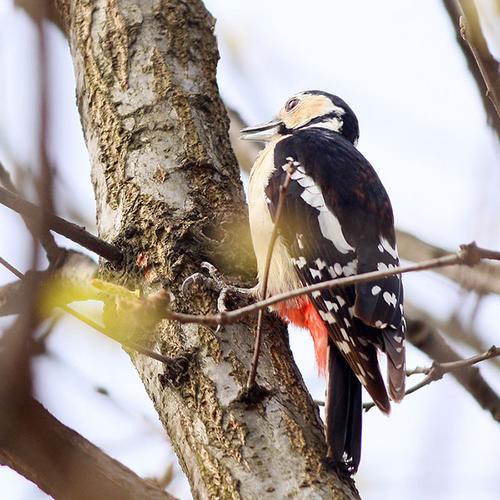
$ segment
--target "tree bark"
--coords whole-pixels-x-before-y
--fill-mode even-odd
[[[77,100],[92,167],[92,177],[97,203],[97,220],[100,237],[120,248],[124,256],[122,264],[102,264],[102,272],[123,284],[139,286],[148,291],[167,286],[174,294],[177,310],[202,313],[214,309],[214,297],[208,291],[186,299],[179,291],[183,278],[198,270],[201,260],[209,260],[238,282],[255,274],[249,242],[246,211],[238,167],[228,141],[228,119],[219,97],[215,77],[218,53],[213,32],[214,20],[198,0],[54,0],[66,30],[75,66]],[[264,324],[264,346],[258,370],[258,383],[264,390],[249,398],[240,398],[249,369],[254,338],[254,320],[226,327],[219,334],[206,327],[165,322],[146,339],[165,355],[181,359],[183,368],[174,371],[152,359],[130,353],[134,363],[176,451],[196,498],[358,498],[353,482],[340,478],[323,464],[325,448],[320,416],[291,357],[285,325],[269,315]]]

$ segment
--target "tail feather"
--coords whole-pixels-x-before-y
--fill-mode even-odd
[[[405,381],[406,377],[405,366],[405,351],[404,342],[402,336],[400,343],[396,340],[393,332],[384,332],[382,336],[383,342],[383,347],[387,357],[387,374],[389,382],[389,393],[393,401],[400,402],[403,398],[405,394]]]
[[[362,415],[361,385],[341,354],[333,344],[329,344],[328,351],[327,383],[325,413],[325,432],[328,449],[328,456],[335,463],[347,465],[347,470],[352,474],[356,473],[359,465],[361,454]]]

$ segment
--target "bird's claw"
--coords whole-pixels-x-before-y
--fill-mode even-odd
[[[188,295],[192,286],[203,286],[207,289],[212,291],[218,294],[217,303],[217,308],[218,312],[227,312],[228,310],[226,303],[227,298],[230,293],[233,293],[239,296],[249,297],[253,293],[254,289],[253,288],[249,289],[235,286],[226,283],[217,268],[208,262],[202,262],[200,266],[203,270],[207,271],[208,275],[200,272],[195,273],[185,279],[181,286],[181,290],[184,295]],[[218,325],[216,332],[220,331],[222,325]]]

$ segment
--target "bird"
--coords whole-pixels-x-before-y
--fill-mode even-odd
[[[252,241],[257,260],[258,288],[262,292],[266,257],[276,221],[278,234],[273,247],[267,282],[267,297],[328,280],[397,267],[399,263],[391,202],[375,170],[358,150],[359,126],[355,113],[340,97],[323,91],[310,90],[295,94],[288,99],[275,120],[241,130],[241,139],[265,143],[250,172],[248,188],[249,219]],[[391,408],[390,399],[400,403],[405,393],[405,323],[401,275],[396,274],[385,278],[340,288],[325,289],[275,304],[274,311],[286,322],[308,330],[312,337],[318,371],[326,378],[325,419],[326,459],[334,466],[352,475],[358,471],[361,455],[362,409],[361,389],[363,385],[381,412],[388,414]],[[379,350],[387,355],[388,392],[381,373],[378,361]],[[275,220],[281,195],[283,197],[279,220]],[[282,189],[288,174],[289,182],[286,190]]]

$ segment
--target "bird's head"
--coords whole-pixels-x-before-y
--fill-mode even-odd
[[[280,136],[292,134],[296,131],[311,127],[317,127],[331,130],[342,135],[355,145],[359,136],[359,130],[357,118],[349,106],[340,98],[326,92],[315,90],[311,90],[296,94],[290,98],[279,112],[276,120],[252,127],[245,128],[241,132],[241,139],[263,142],[267,142]]]

